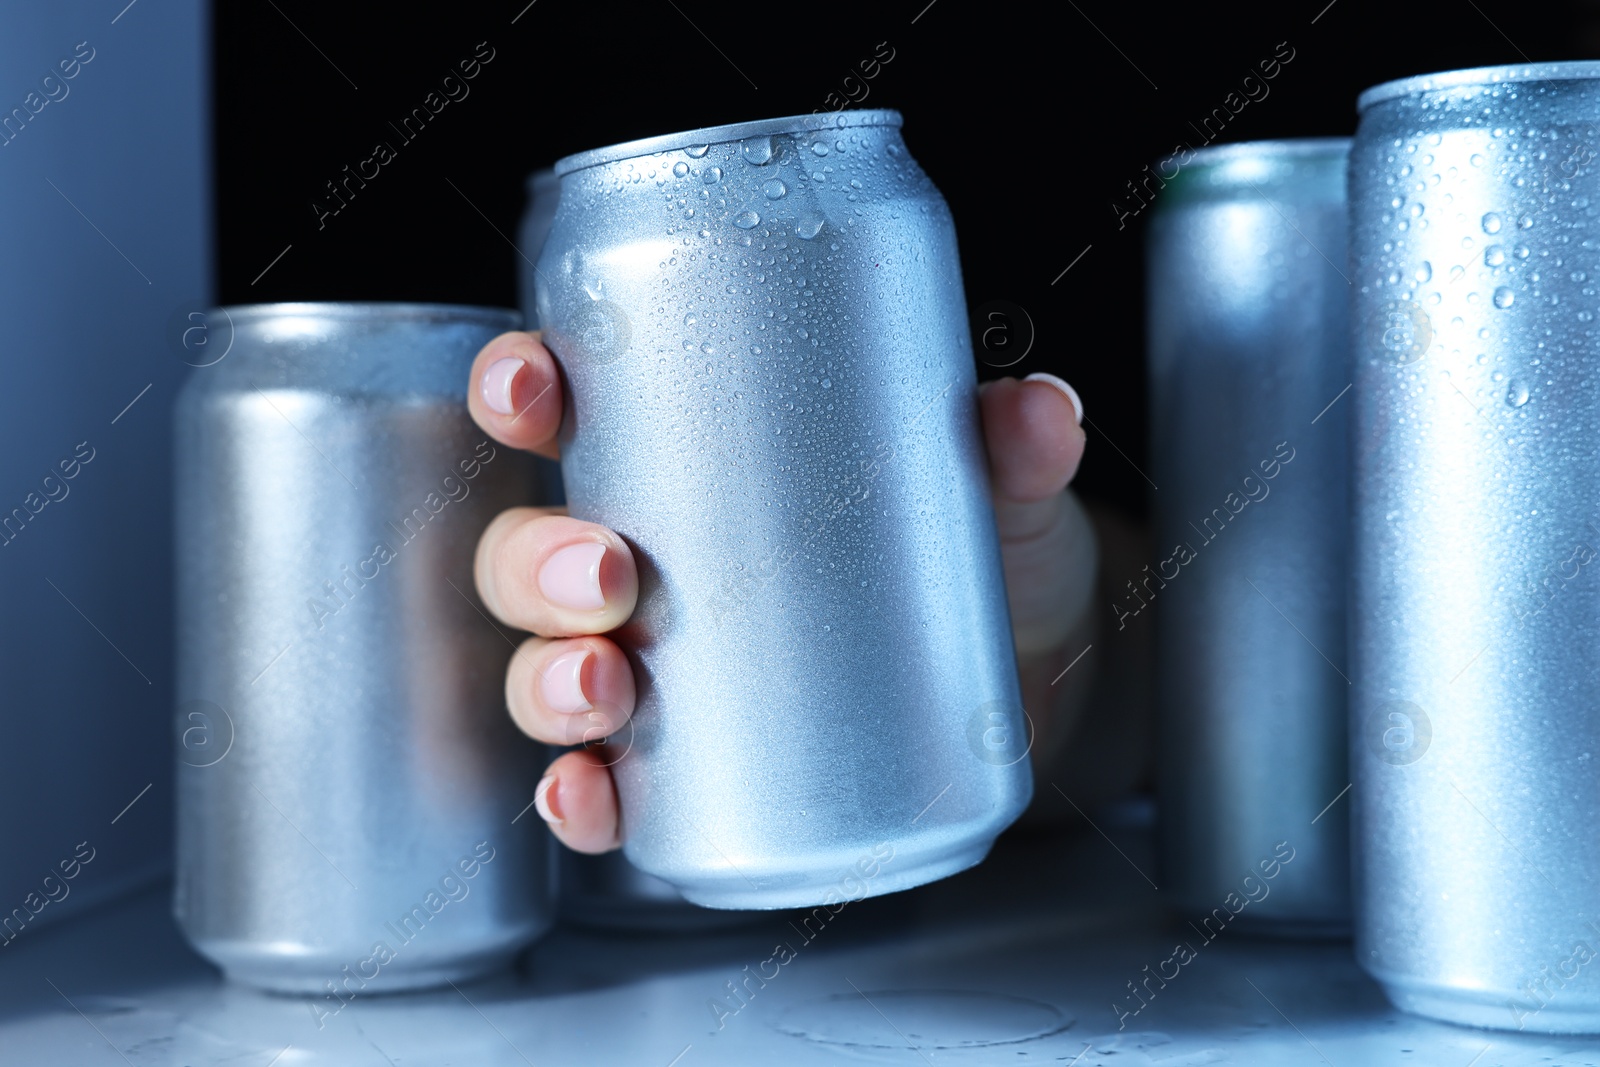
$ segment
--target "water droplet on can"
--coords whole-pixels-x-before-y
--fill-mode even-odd
[[[774,152],[773,139],[769,136],[761,136],[743,141],[741,148],[741,153],[746,162],[758,166],[767,164],[773,158]]]
[[[705,169],[702,173],[702,179],[705,184],[715,184],[721,180],[723,173],[721,168],[713,166]]]
[[[1499,232],[1502,226],[1502,220],[1499,214],[1491,211],[1483,215],[1481,222],[1483,231],[1488,234],[1494,234]]]
[[[801,217],[796,224],[796,235],[801,238],[809,240],[815,238],[823,226],[823,220],[820,216],[813,214],[808,214]]]
[[[689,168],[686,163],[680,161],[675,163],[672,169],[673,176],[681,178],[688,174]]]
[[[1509,385],[1506,396],[1507,404],[1513,407],[1520,407],[1528,402],[1530,394],[1527,385],[1519,379],[1513,379]]]
[[[759,215],[753,211],[747,210],[735,216],[733,220],[735,226],[742,229],[749,229],[759,224],[761,220]]]
[[[1493,303],[1496,308],[1504,309],[1508,308],[1513,304],[1515,297],[1511,289],[1502,285],[1494,291],[1493,298]]]
[[[787,188],[784,182],[775,178],[765,182],[762,187],[764,195],[771,200],[778,200],[785,196],[787,192]]]
[[[691,158],[702,158],[709,152],[709,144],[685,147],[684,153]]]
[[[1501,246],[1495,244],[1487,247],[1484,254],[1484,262],[1486,266],[1493,267],[1501,266],[1505,261],[1505,255]]]

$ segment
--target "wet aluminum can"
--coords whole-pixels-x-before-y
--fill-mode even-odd
[[[518,293],[525,329],[539,330],[535,298],[536,263],[553,221],[559,196],[559,181],[552,169],[543,169],[530,175],[526,183],[526,207],[518,231],[517,254]],[[558,461],[535,455],[532,459],[535,476],[535,503],[544,506],[561,506],[565,501]],[[557,849],[557,854],[566,853],[565,849]]]
[[[1348,935],[1350,919],[1348,805],[1334,802],[1348,786],[1346,751],[1345,552],[1347,517],[1347,387],[1346,170],[1348,139],[1242,143],[1171,156],[1155,168],[1163,182],[1148,234],[1149,359],[1155,520],[1159,558],[1126,579],[1114,610],[1119,628],[1157,626],[1162,885],[1175,905],[1213,928],[1225,925],[1290,936]]]
[[[556,855],[559,915],[565,920],[602,928],[665,930],[696,929],[730,913],[692,907],[671,884],[637,869],[620,851],[591,856],[560,848]],[[554,220],[561,185],[552,168],[533,173],[526,182],[527,205],[519,230],[519,287],[525,324],[531,329],[538,329],[534,268]],[[565,503],[559,465],[537,456],[542,503],[553,506]]]
[[[908,888],[975,865],[1031,797],[1027,739],[977,417],[975,377],[952,223],[942,198],[903,146],[896,112],[858,111],[694,130],[588,152],[559,162],[560,205],[538,268],[538,314],[571,390],[560,446],[571,514],[613,527],[632,545],[642,575],[639,609],[620,635],[642,682],[632,726],[613,740],[628,859],[702,905],[729,909],[807,906]]]
[[[529,468],[523,456],[487,440],[467,414],[462,395],[474,354],[491,337],[520,323],[516,312],[440,305],[307,303],[224,308],[210,313],[207,329],[225,358],[191,375],[176,408],[179,693],[176,916],[190,943],[237,981],[274,990],[323,995],[312,1009],[321,1023],[355,996],[458,981],[506,964],[549,925],[548,835],[539,820],[518,819],[544,766],[544,750],[519,734],[504,709],[503,683],[512,640],[491,623],[473,588],[476,539],[494,514],[529,501]]]
[[[1357,850],[1357,959],[1403,1010],[1477,1026],[1559,1033],[1600,1031],[1600,836],[1593,831],[1600,814],[1600,566],[1590,569],[1600,551],[1600,379],[1594,374],[1596,284],[1600,284],[1600,63],[1558,63],[1452,72],[1379,85],[1360,96],[1361,123],[1351,156],[1352,278],[1355,293],[1353,678],[1352,753]]]

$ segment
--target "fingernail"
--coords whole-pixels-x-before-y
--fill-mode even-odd
[[[514,413],[512,390],[515,378],[526,364],[520,358],[508,357],[496,361],[485,370],[480,383],[482,399],[489,408],[499,414],[509,415]]]
[[[1056,376],[1042,372],[1036,372],[1026,376],[1023,381],[1039,381],[1051,385],[1063,393],[1070,401],[1075,411],[1077,423],[1081,425],[1084,415],[1084,406],[1077,392],[1067,382]]]
[[[606,605],[600,582],[600,566],[607,547],[602,543],[589,541],[567,546],[552,554],[539,569],[538,580],[541,591],[548,600],[558,606],[576,610],[598,610]]]
[[[590,711],[593,706],[586,697],[582,687],[582,671],[591,654],[590,649],[578,649],[561,654],[550,661],[541,676],[541,692],[544,702],[549,709],[559,713],[572,714]]]
[[[562,825],[564,821],[554,808],[551,801],[551,794],[558,779],[552,775],[546,775],[537,786],[534,802],[535,808],[542,819],[548,824],[555,826]]]

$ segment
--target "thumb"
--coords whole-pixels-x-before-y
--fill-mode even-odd
[[[1084,451],[1085,435],[1079,424],[1080,408],[1070,387],[1054,376],[1036,375],[1022,381],[1007,378],[984,384],[980,402],[999,535],[1018,655],[1021,662],[1056,651],[1087,609],[1097,567],[1096,541],[1089,520],[1074,496],[1063,491],[1076,472]]]

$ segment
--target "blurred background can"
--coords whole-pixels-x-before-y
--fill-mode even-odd
[[[572,514],[613,527],[631,542],[642,575],[639,611],[621,634],[642,681],[633,725],[614,740],[629,859],[699,904],[721,908],[806,906],[911,887],[972,866],[1025,806],[1032,791],[1024,723],[977,416],[974,370],[952,222],[942,197],[903,147],[896,112],[860,111],[695,130],[597,150],[560,161],[560,206],[538,266],[538,315],[571,389],[560,447]]]
[[[1597,281],[1600,277],[1599,63],[1562,63],[1450,72],[1389,83],[1366,91],[1351,162],[1352,266],[1355,291],[1353,677],[1352,752],[1357,853],[1357,958],[1404,1010],[1477,1026],[1556,1032],[1600,1032],[1600,834],[1600,778],[1595,767],[1600,740],[1600,568],[1590,568],[1600,548],[1600,380],[1595,373]]]
[[[505,964],[548,926],[548,835],[538,821],[517,819],[542,771],[543,751],[518,733],[504,709],[503,678],[512,643],[488,619],[474,592],[472,564],[477,537],[495,513],[528,500],[530,471],[522,455],[489,442],[473,425],[462,398],[471,362],[482,343],[520,323],[516,312],[444,305],[280,304],[217,309],[206,324],[219,361],[192,374],[176,410],[178,609],[178,866],[174,910],[189,941],[235,980],[275,990],[325,995],[327,1013],[355,995],[458,981]]]
[[[1348,139],[1242,143],[1167,158],[1156,169],[1163,182],[1147,240],[1154,525],[1159,558],[1130,579],[1117,612],[1121,626],[1157,625],[1162,883],[1179,909],[1261,931],[1291,936],[1348,935],[1350,919],[1348,806],[1334,802],[1346,789],[1345,568],[1348,404],[1339,402],[1348,380],[1345,174]],[[1155,619],[1137,619],[1148,603]]]

